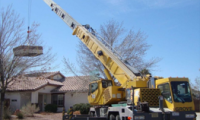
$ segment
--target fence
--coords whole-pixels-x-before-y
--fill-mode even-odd
[[[200,112],[200,99],[194,99],[195,110],[196,112]]]

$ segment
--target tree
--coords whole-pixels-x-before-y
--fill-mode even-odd
[[[98,37],[104,44],[107,43],[111,46],[112,51],[116,52],[117,51],[119,55],[125,61],[129,61],[130,65],[136,68],[140,71],[144,69],[149,69],[153,67],[160,59],[156,58],[146,61],[144,59],[146,52],[150,47],[150,45],[148,45],[146,41],[147,35],[140,31],[136,32],[135,33],[132,29],[127,32],[128,31],[124,28],[122,23],[119,23],[114,20],[111,20],[106,23],[105,24],[100,26],[100,36],[102,37]],[[101,62],[97,59],[95,57],[85,45],[81,42],[79,43],[78,56],[78,61],[80,68],[81,73],[87,75],[92,71],[96,69],[98,69],[102,77],[103,76],[106,78],[103,71],[104,67]]]
[[[45,70],[45,69],[50,63],[53,60],[54,56],[51,52],[51,48],[47,48],[43,53],[42,55],[33,57],[20,57],[14,56],[13,52],[13,48],[14,48],[21,45],[29,44],[30,46],[35,45],[44,45],[42,41],[40,40],[41,34],[37,33],[37,29],[39,25],[34,23],[31,27],[30,31],[31,31],[29,38],[26,37],[26,33],[24,29],[24,23],[23,21],[17,13],[13,10],[11,6],[9,6],[5,9],[2,9],[0,13],[0,89],[1,93],[0,110],[0,120],[4,119],[3,118],[3,114],[4,110],[3,108],[5,97],[6,90],[10,83],[14,81],[16,76],[21,75],[25,72],[29,71],[34,68],[39,68]]]
[[[151,74],[148,69],[144,68],[146,69],[144,69],[139,72],[143,75],[147,75],[147,74],[151,75]]]
[[[197,77],[194,82],[194,84],[191,83],[191,85],[193,92],[192,90],[194,97],[195,97],[199,99],[200,99],[200,86],[199,88],[200,84],[200,77]]]

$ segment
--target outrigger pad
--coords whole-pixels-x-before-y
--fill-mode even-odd
[[[23,46],[19,46],[13,49],[13,50],[15,56],[28,57],[33,57],[38,56],[42,54],[43,54],[43,47],[41,46],[29,46],[21,45]]]

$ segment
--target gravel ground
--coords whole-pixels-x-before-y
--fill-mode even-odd
[[[34,114],[34,117],[27,117],[23,119],[20,120],[62,120],[62,113],[50,113],[48,114]],[[12,116],[12,120],[18,120],[16,116]]]

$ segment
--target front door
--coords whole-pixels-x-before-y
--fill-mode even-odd
[[[38,101],[38,106],[39,104],[40,111],[44,111],[43,108],[43,94],[39,94]]]

